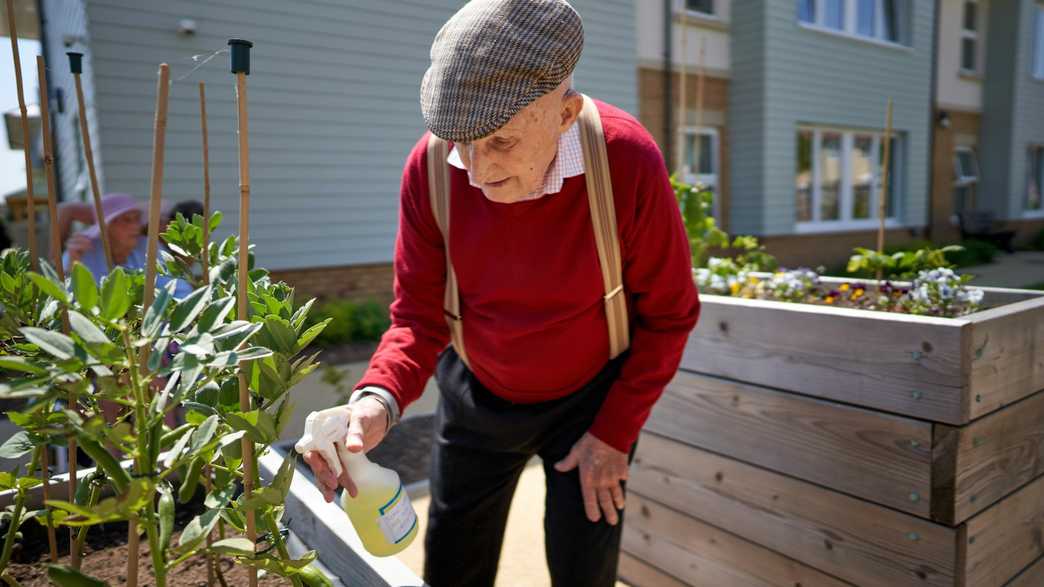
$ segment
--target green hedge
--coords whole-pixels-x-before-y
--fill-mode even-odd
[[[357,302],[350,300],[330,300],[318,304],[309,315],[309,321],[315,324],[330,317],[331,321],[321,334],[315,339],[314,344],[325,347],[354,342],[378,341],[390,325],[389,311],[387,306],[374,301]]]

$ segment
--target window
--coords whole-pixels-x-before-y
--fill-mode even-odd
[[[714,15],[715,11],[714,0],[684,0],[684,7],[690,12],[699,13],[705,15]]]
[[[1034,51],[1035,56],[1034,61],[1034,76],[1039,79],[1044,79],[1044,4],[1038,4],[1036,14],[1035,38]]]
[[[976,154],[971,148],[961,147],[956,149],[954,162],[955,168],[953,203],[955,216],[965,211],[974,209],[976,192],[979,180],[979,169]]]
[[[716,216],[718,212],[718,131],[713,128],[689,128],[684,131],[683,142],[683,151],[684,161],[682,178],[686,183],[703,185],[707,189],[715,194],[714,211]]]
[[[869,228],[876,225],[878,203],[880,194],[884,142],[882,133],[822,128],[802,128],[797,131],[795,181],[795,216],[799,228]],[[900,151],[902,141],[893,135],[890,157],[889,186],[885,202],[887,218],[894,219],[896,211],[896,196],[902,177],[902,170],[895,163],[903,160]]]
[[[856,36],[892,42],[899,42],[898,25],[899,16],[898,5],[901,0],[798,0],[798,18],[800,22]]]
[[[963,72],[972,73],[978,73],[978,5],[976,1],[966,0],[963,7],[963,21],[961,35],[960,58],[960,67]]]
[[[1028,171],[1027,194],[1025,206],[1025,211],[1035,213],[1044,212],[1044,197],[1041,196],[1044,191],[1044,146],[1034,146],[1029,149],[1028,154]]]

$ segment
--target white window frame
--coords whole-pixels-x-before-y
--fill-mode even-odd
[[[881,168],[879,154],[884,131],[821,126],[801,125],[794,132],[812,131],[812,175],[811,198],[812,221],[795,221],[795,233],[808,233],[872,229],[880,225],[876,214],[880,193],[880,176],[876,174],[872,184],[870,205],[872,217],[867,219],[856,219],[852,217],[855,197],[852,180],[852,153],[856,136],[872,136],[872,168],[877,170]],[[821,220],[822,195],[819,166],[823,133],[841,134],[842,151],[842,184],[839,198],[840,216],[839,220]],[[891,216],[885,218],[885,227],[898,227],[902,225],[897,216],[901,208],[903,179],[902,165],[896,165],[897,169],[889,169],[889,183],[898,186]],[[898,163],[903,160],[902,134],[892,133],[898,151],[893,157]],[[796,199],[796,183],[793,192]]]
[[[960,43],[958,49],[958,57],[959,71],[963,74],[976,76],[980,74],[982,67],[981,67],[979,50],[980,44],[980,36],[979,31],[982,15],[982,5],[976,0],[962,0],[961,9],[961,30]],[[974,44],[973,56],[975,61],[973,69],[968,69],[964,67],[963,57],[964,57],[964,40],[971,40]],[[971,30],[964,28],[965,24],[966,16],[965,12],[968,4],[975,5],[976,20],[975,22],[976,30]]]
[[[1034,48],[1035,58],[1033,61],[1034,70],[1032,75],[1039,80],[1044,80],[1044,3],[1039,3],[1036,5],[1035,32],[1035,41]]]
[[[720,218],[720,189],[719,132],[717,128],[704,126],[690,126],[682,128],[679,137],[681,145],[679,150],[683,163],[681,167],[681,180],[691,185],[702,184],[712,189],[714,194],[713,213],[715,217]],[[688,159],[686,150],[689,136],[705,135],[710,137],[710,162],[713,173],[709,174],[694,173],[687,164]]]
[[[954,182],[953,187],[955,191],[960,188],[964,188],[969,186],[973,186],[973,194],[978,195],[978,187],[981,176],[981,170],[976,150],[968,146],[959,146],[954,149]],[[964,170],[960,162],[960,154],[965,153],[970,154],[974,167],[974,175],[969,175],[962,173]],[[954,224],[959,222],[956,209],[951,220]]]
[[[687,0],[675,0],[675,12],[679,14],[684,11],[689,16],[699,19],[720,19],[719,10],[719,0],[711,0],[711,13],[694,10],[689,8]]]
[[[1028,167],[1026,175],[1026,184],[1024,196],[1022,204],[1023,212],[1023,216],[1029,218],[1044,218],[1044,200],[1042,200],[1042,207],[1039,209],[1032,209],[1028,208],[1030,172],[1032,171],[1032,158],[1036,153],[1040,153],[1039,157],[1044,157],[1044,144],[1037,144],[1035,145],[1030,145],[1027,150],[1027,163]],[[1044,192],[1044,165],[1043,161],[1039,171],[1040,175],[1037,179],[1038,189]],[[1040,195],[1044,199],[1044,193]]]
[[[803,27],[832,34],[839,35],[886,46],[908,48],[902,39],[903,23],[902,11],[897,13],[896,32],[897,40],[890,40],[884,37],[884,5],[887,0],[874,0],[875,4],[874,30],[872,35],[865,35],[858,32],[858,0],[841,0],[844,11],[843,29],[837,29],[826,25],[826,0],[814,0],[814,23],[805,22],[798,18],[798,24]],[[896,5],[898,11],[902,6]]]

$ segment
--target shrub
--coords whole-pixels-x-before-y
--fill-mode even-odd
[[[378,341],[391,324],[387,307],[373,300],[361,302],[343,300],[329,300],[318,305],[310,314],[310,322],[318,323],[329,318],[328,326],[314,341],[321,348],[354,342],[371,341]]]
[[[957,267],[965,267],[992,263],[999,250],[995,245],[989,242],[980,240],[970,239],[962,242],[963,250],[948,252],[946,256],[949,262]]]

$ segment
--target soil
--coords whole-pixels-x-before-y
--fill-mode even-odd
[[[126,565],[129,551],[127,545],[127,522],[97,525],[88,529],[81,571],[111,585],[122,585],[126,583]],[[24,587],[42,587],[52,585],[47,576],[47,566],[49,562],[46,528],[30,520],[21,529],[23,538],[16,544],[9,570],[13,577]],[[207,585],[207,569],[205,557],[197,556],[185,562],[168,575],[167,585],[177,587],[203,587]],[[241,586],[248,583],[248,569],[234,564],[230,558],[222,558],[218,564],[227,584]],[[143,536],[140,542],[139,563],[139,585],[155,585],[147,539]],[[181,529],[196,515],[203,510],[201,493],[188,505],[178,505],[176,527]],[[56,528],[60,564],[69,565],[69,533],[67,528]],[[263,587],[290,585],[285,579],[273,575],[260,577],[258,584]],[[177,544],[179,532],[175,532],[171,544]]]

